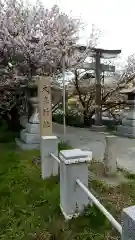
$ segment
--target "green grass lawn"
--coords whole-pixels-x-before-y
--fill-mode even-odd
[[[83,215],[76,219],[66,222],[61,213],[59,206],[60,201],[59,196],[59,177],[53,177],[47,180],[42,180],[41,175],[40,166],[32,163],[32,158],[39,155],[39,151],[22,151],[16,148],[15,144],[11,142],[7,143],[0,143],[0,239],[5,240],[11,239],[18,240],[26,239],[31,240],[93,240],[118,239],[119,234],[115,231],[105,217],[94,207],[88,207],[85,211]],[[128,190],[130,193],[131,203],[133,203],[135,199],[135,180],[132,181],[132,191],[126,186],[121,189],[111,189],[110,194],[108,189],[94,181],[91,184],[94,189],[103,197],[103,202],[114,214],[118,219],[120,215],[122,205],[117,209],[116,203],[126,200],[125,204],[129,204],[129,196],[127,192]],[[114,202],[111,196],[114,190]],[[126,194],[122,195],[123,188]],[[64,143],[61,149],[65,148]],[[120,196],[119,200],[116,196]]]

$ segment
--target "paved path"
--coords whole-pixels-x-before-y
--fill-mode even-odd
[[[108,133],[100,133],[91,131],[88,129],[77,128],[68,126],[66,129],[67,131],[65,140],[68,141],[71,146],[75,148],[79,148],[83,150],[90,150],[92,151],[93,157],[95,160],[102,161],[103,159],[105,148],[105,135]],[[117,160],[118,166],[122,168],[131,172],[135,173],[135,139],[133,139],[122,137],[116,137],[115,153],[117,157]],[[55,123],[53,123],[53,132],[62,140],[64,140],[63,135],[63,126]]]

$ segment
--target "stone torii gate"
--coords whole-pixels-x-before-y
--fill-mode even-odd
[[[94,62],[90,63],[86,63],[84,62],[79,68],[85,69],[88,70],[95,70],[96,76],[96,105],[95,120],[95,124],[94,129],[95,127],[98,129],[102,129],[102,114],[101,95],[101,80],[100,75],[101,77],[101,72],[115,72],[115,66],[101,64],[101,58],[106,59],[116,58],[117,55],[121,53],[121,50],[108,50],[97,48],[90,48],[90,50],[88,52],[88,57],[92,57],[96,60]],[[78,46],[75,48],[81,52],[79,53],[86,51],[87,47],[85,46]]]

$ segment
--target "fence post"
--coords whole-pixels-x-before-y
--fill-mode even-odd
[[[56,176],[58,173],[58,165],[57,161],[53,159],[50,155],[52,153],[57,156],[58,156],[58,140],[56,136],[42,136],[41,139],[41,148],[40,152],[41,156],[41,167],[42,177],[43,179],[47,178],[51,176]]]
[[[131,206],[131,207],[126,208],[123,210],[122,217],[122,240],[135,240],[135,206]]]
[[[104,158],[104,162],[105,170],[106,175],[111,176],[115,175],[117,172],[117,166],[116,151],[115,147],[116,145],[116,139],[117,137],[113,135],[109,135],[105,137],[106,143]]]
[[[88,198],[88,197],[81,189],[77,184],[76,181],[78,177],[85,185],[86,186],[88,186],[88,162],[93,159],[92,158],[92,152],[88,152],[82,151],[79,149],[74,149],[72,150],[65,150],[61,151],[59,156],[60,158],[60,207],[63,214],[66,220],[68,220],[74,217],[79,215],[79,213],[83,211],[85,206],[86,206],[90,203],[92,204]]]

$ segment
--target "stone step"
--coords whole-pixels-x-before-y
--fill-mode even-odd
[[[17,138],[15,140],[16,144],[20,149],[25,150],[29,150],[40,149],[40,144],[39,143],[35,144],[37,143],[32,144],[28,144],[22,141],[21,139]]]
[[[24,143],[31,144],[39,144],[40,142],[40,134],[36,134],[27,132],[27,131],[28,130],[24,129],[22,130],[21,130],[20,134],[20,138]]]

